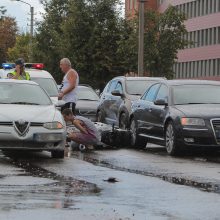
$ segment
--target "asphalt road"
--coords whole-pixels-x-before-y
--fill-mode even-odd
[[[219,219],[220,213],[219,205],[220,201],[219,187],[220,183],[220,172],[219,155],[207,155],[195,153],[182,158],[174,158],[166,155],[165,151],[161,147],[153,146],[143,151],[128,149],[117,149],[91,150],[83,153],[76,151],[67,152],[67,157],[63,160],[50,158],[50,154],[46,152],[38,153],[0,153],[0,219],[8,220],[15,219],[29,220],[42,219],[54,220],[77,219],[93,219],[98,220],[103,219],[107,220],[150,219]]]

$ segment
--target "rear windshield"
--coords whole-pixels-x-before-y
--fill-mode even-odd
[[[50,97],[54,97],[58,96],[58,90],[56,82],[55,83],[54,79],[48,78],[37,78],[33,77],[33,79],[31,76],[31,80],[37,83],[44,89],[45,89]]]
[[[173,99],[173,103],[177,105],[184,104],[206,104],[210,103],[214,104],[216,103],[220,104],[220,86],[216,85],[180,85],[176,86],[173,86],[172,89]]]
[[[85,87],[79,87],[78,90],[78,100],[85,100],[98,101],[99,99],[99,98],[97,94],[93,89]]]
[[[142,95],[150,85],[151,85],[156,81],[146,80],[127,80],[126,83],[126,90],[128,94],[133,95]]]

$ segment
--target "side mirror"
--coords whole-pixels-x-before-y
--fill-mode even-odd
[[[154,103],[156,105],[162,105],[167,106],[168,104],[168,102],[164,99],[157,99],[159,100],[155,100]]]
[[[123,94],[118,90],[113,90],[111,93],[112,95],[117,96],[123,97]]]

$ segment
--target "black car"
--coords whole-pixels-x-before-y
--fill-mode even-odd
[[[153,84],[143,95],[140,99],[134,102],[132,106],[132,112],[130,118],[130,128],[132,131],[132,146],[145,147],[148,142],[164,145],[169,155],[176,155],[182,152],[181,150],[191,146],[192,147],[203,146],[211,148],[220,149],[220,82],[204,80],[168,80],[162,82]]]
[[[113,123],[116,127],[125,128],[129,128],[129,118],[131,110],[131,105],[132,101],[139,99],[144,92],[150,85],[154,83],[166,79],[158,77],[130,77],[120,76],[114,78],[108,82],[102,93],[100,98],[100,102],[97,111],[97,121],[113,125]]]

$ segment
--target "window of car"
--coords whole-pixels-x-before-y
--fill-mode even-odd
[[[142,99],[147,101],[152,102],[154,101],[159,87],[160,85],[159,83],[157,84],[152,85],[146,93],[142,98]]]
[[[13,83],[0,83],[0,91],[4,91],[3,95],[0,96],[0,104],[23,104],[42,105],[48,105],[52,104],[51,100],[44,90],[39,86],[37,85],[29,84],[17,83],[19,84]]]
[[[115,89],[116,90],[121,91],[119,92],[123,93],[123,88],[121,82],[118,82]]]
[[[126,90],[128,94],[133,95],[142,95],[150,85],[151,85],[156,81],[148,80],[126,80]]]
[[[160,87],[156,97],[156,100],[161,99],[167,101],[168,101],[168,87],[166,85],[162,84]]]
[[[57,85],[54,80],[55,79],[49,78],[45,78],[31,77],[31,80],[37,83],[44,89],[45,89],[49,96],[58,96],[58,90]]]
[[[198,84],[194,85],[183,85],[173,86],[172,88],[173,100],[174,104],[178,105],[185,104],[216,104],[214,103],[220,104],[220,87],[219,85],[203,84]]]
[[[117,82],[119,82],[117,80],[113,80],[110,85],[107,91],[109,93],[110,93],[114,90],[115,90]]]
[[[99,99],[98,95],[96,93],[93,89],[86,87],[78,87],[78,100],[85,100],[98,101]]]

